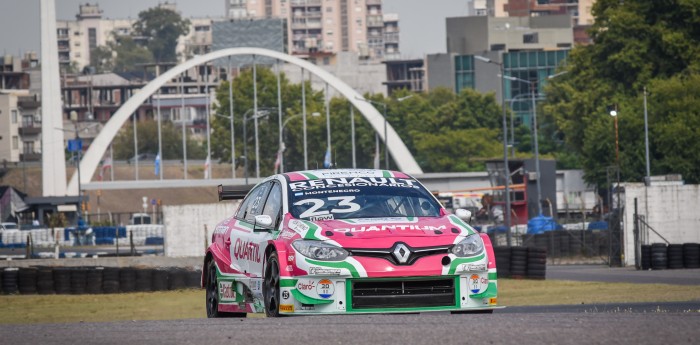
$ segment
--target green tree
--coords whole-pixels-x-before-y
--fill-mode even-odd
[[[182,141],[181,128],[176,126],[171,122],[162,122],[161,130],[163,159],[182,159]],[[156,121],[150,120],[138,122],[137,126],[138,146],[138,153],[147,153],[158,154],[158,125]],[[114,140],[114,158],[122,160],[128,159],[134,156],[134,140],[133,123],[129,123],[123,127]],[[206,159],[206,142],[200,143],[189,137],[187,139],[187,159]]]
[[[176,51],[177,41],[180,36],[187,35],[189,30],[190,21],[181,17],[178,13],[169,9],[160,7],[156,7],[140,12],[138,20],[134,23],[133,28],[136,35],[147,39],[146,46],[157,62],[170,62],[176,60]]]
[[[607,113],[606,106],[614,104],[618,107],[619,152],[622,179],[640,181],[644,173],[644,156],[642,91],[645,86],[657,97],[657,102],[649,105],[651,133],[657,132],[664,127],[664,139],[650,134],[652,157],[652,175],[685,171],[689,175],[683,177],[689,182],[700,182],[697,173],[687,167],[700,165],[700,156],[677,149],[685,136],[691,134],[675,114],[669,113],[666,109],[691,109],[683,112],[687,120],[694,119],[693,106],[700,93],[689,82],[697,79],[700,68],[700,14],[697,0],[656,1],[648,0],[619,1],[615,0],[599,0],[592,6],[595,23],[589,32],[596,44],[575,47],[569,56],[566,69],[568,73],[554,79],[546,87],[547,102],[543,108],[543,122],[556,123],[556,128],[549,132],[552,136],[564,139],[566,147],[560,151],[570,162],[579,156],[587,181],[605,186],[607,167],[616,165],[614,120]],[[688,95],[679,99],[678,94]],[[663,143],[674,143],[664,147]]]
[[[143,69],[142,64],[150,63],[153,62],[153,56],[149,50],[137,44],[131,36],[115,36],[115,40],[109,43],[109,47],[114,51],[116,56],[112,63],[114,72],[129,72],[142,71]]]

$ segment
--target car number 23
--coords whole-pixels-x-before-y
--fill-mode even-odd
[[[302,213],[299,217],[304,218],[326,215],[330,213],[348,213],[357,211],[360,209],[360,205],[354,202],[355,196],[338,196],[334,197],[328,197],[327,202],[338,201],[336,205],[328,210],[318,211],[327,203],[322,199],[306,199],[295,202],[294,205],[299,206],[307,204],[312,204],[309,208]]]

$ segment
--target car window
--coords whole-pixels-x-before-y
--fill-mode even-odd
[[[252,223],[254,223],[254,216],[262,214],[264,204],[268,194],[272,182],[266,182],[256,187],[247,195],[237,213],[236,218]]]
[[[269,215],[272,219],[273,223],[272,223],[275,228],[281,216],[282,202],[282,191],[281,187],[279,183],[273,183],[272,187],[266,201],[262,214]]]

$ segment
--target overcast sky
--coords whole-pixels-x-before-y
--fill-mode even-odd
[[[429,53],[445,52],[445,17],[466,16],[468,0],[384,0],[384,13],[398,13],[400,18],[400,50],[404,58],[417,58]],[[40,51],[40,23],[39,0],[0,0],[0,53],[18,55],[28,50]],[[136,18],[139,12],[159,4],[158,0],[56,0],[57,19],[74,19],[80,3],[98,3],[103,12],[103,18]],[[221,17],[224,11],[224,0],[170,0],[177,3],[178,8],[185,17]]]

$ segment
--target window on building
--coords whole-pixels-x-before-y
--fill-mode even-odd
[[[492,44],[490,50],[493,51],[502,51],[506,49],[506,48],[505,44]]]
[[[557,43],[557,47],[560,48],[571,48],[571,43]]]
[[[198,26],[195,26],[195,31],[198,32],[205,32],[210,31],[210,26],[206,25],[202,25]]]
[[[34,115],[26,115],[22,116],[22,127],[28,128],[29,127],[33,127],[34,121]]]
[[[15,108],[14,110],[11,110],[11,120],[12,124],[16,124],[18,120],[18,112]]]
[[[523,35],[523,43],[526,44],[533,44],[538,43],[538,33],[527,33]]]
[[[89,28],[88,31],[88,35],[89,47],[91,50],[97,47],[96,29],[94,28]]]
[[[34,153],[34,142],[32,141],[23,141],[23,149],[22,153],[26,153],[24,154],[30,153]]]

